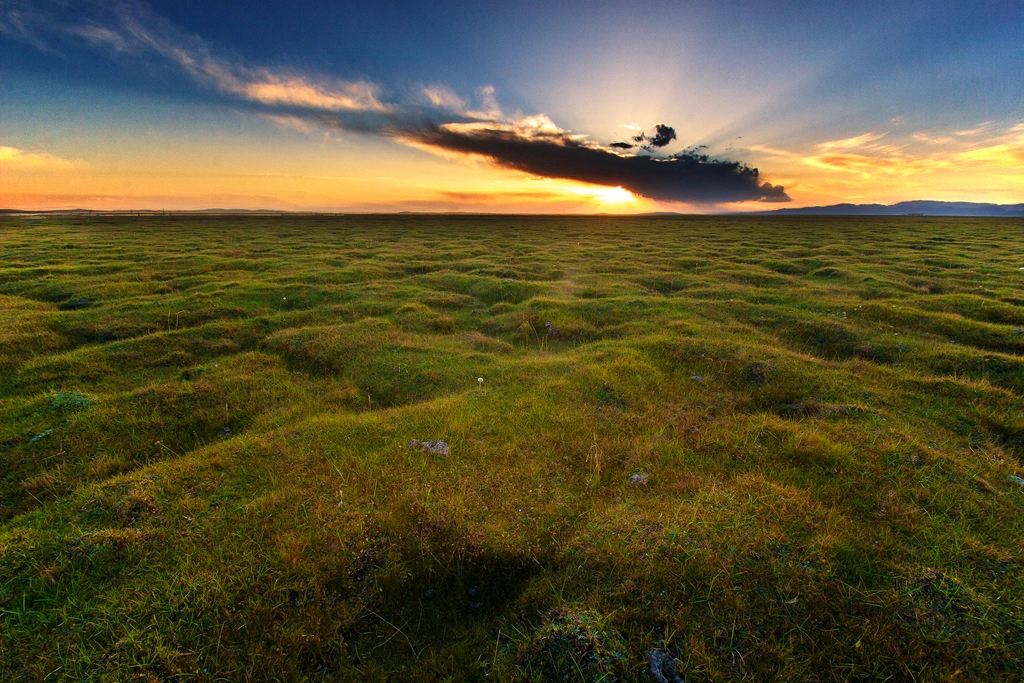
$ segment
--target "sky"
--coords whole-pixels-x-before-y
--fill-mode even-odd
[[[430,3],[151,0],[0,0],[0,209],[268,209],[322,211],[465,211],[541,213],[593,213],[754,211],[840,203],[891,203],[913,199],[1021,203],[1024,195],[1024,2],[708,2]]]

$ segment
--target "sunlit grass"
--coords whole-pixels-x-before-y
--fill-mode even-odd
[[[213,217],[21,221],[0,223],[0,615],[0,680],[651,680],[646,656],[654,649],[687,680],[1019,680],[1024,677],[1023,478],[1024,305],[1021,221],[950,219],[363,217]],[[445,440],[448,457],[409,447],[412,440]]]

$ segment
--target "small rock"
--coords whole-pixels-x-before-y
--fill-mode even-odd
[[[424,442],[421,446],[421,451],[435,454],[445,456],[449,455],[449,446],[442,440],[437,440],[433,441]]]
[[[690,377],[692,380],[697,381],[699,382],[704,381],[705,377],[698,375],[694,375]]]
[[[648,653],[647,658],[652,679],[657,683],[683,683],[683,679],[677,676],[676,665],[679,660],[672,654],[664,650],[654,649]]]
[[[47,429],[30,437],[30,443],[35,443],[45,438],[49,437],[52,433],[52,429]]]
[[[436,595],[436,591],[433,588],[426,590],[424,594],[425,599],[429,600],[433,600]]]
[[[645,473],[635,473],[628,478],[627,483],[633,485],[646,485],[649,480],[649,475]]]
[[[230,435],[234,432],[230,426],[225,426],[223,429],[223,434],[226,435]]]
[[[468,591],[469,603],[469,607],[477,608],[481,607],[482,603],[481,598],[481,592],[480,588],[476,586],[471,586]]]
[[[1020,477],[1013,475],[1009,475],[1008,478],[1011,482],[1024,486],[1024,480]]]
[[[411,439],[409,443],[409,449],[414,449],[418,447],[422,452],[435,454],[445,456],[449,456],[449,447],[445,441],[441,440],[436,440],[422,441],[415,439]]]

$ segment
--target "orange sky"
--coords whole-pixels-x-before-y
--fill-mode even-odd
[[[178,137],[143,140],[113,152],[84,148],[81,155],[65,157],[40,149],[0,148],[0,207],[29,209],[252,208],[340,211],[392,211],[635,212],[666,210],[758,210],[777,207],[751,202],[714,207],[652,202],[619,189],[537,177],[497,168],[484,159],[412,150],[391,141],[332,137],[314,129],[284,130],[282,122],[264,121],[260,146],[222,139],[213,154],[206,141]],[[1024,200],[1024,123],[999,124],[983,122],[971,128],[954,131],[917,130],[906,132],[869,131],[843,140],[827,140],[793,151],[754,143],[744,156],[768,172],[767,180],[786,186],[793,207],[849,201],[856,203],[891,203],[909,198],[1014,203]],[[385,145],[387,154],[373,152]]]

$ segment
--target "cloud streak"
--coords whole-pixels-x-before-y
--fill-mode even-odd
[[[940,171],[950,171],[978,166],[987,167],[995,173],[1009,171],[1018,174],[1024,161],[1024,123],[1018,123],[1001,132],[993,130],[993,122],[985,122],[974,129],[936,134],[926,131],[918,131],[911,134],[909,139],[880,142],[888,133],[867,133],[843,140],[823,142],[817,145],[819,153],[802,157],[803,163],[827,170],[857,174],[866,179],[875,179],[888,176],[907,176]],[[982,132],[990,133],[987,138],[966,141],[965,137],[975,138]],[[928,146],[923,150],[914,148],[914,142]]]
[[[545,115],[507,116],[495,102],[493,87],[480,90],[481,108],[472,110],[460,97],[440,86],[422,88],[417,101],[385,103],[381,88],[374,83],[318,77],[287,70],[248,66],[240,60],[219,56],[201,37],[187,34],[141,3],[128,0],[87,0],[83,2],[7,0],[0,9],[0,35],[51,52],[84,46],[106,52],[115,58],[146,59],[173,66],[201,87],[253,108],[261,115],[296,129],[319,127],[383,136],[399,142],[458,156],[484,158],[496,166],[537,176],[622,188],[636,195],[656,200],[700,204],[752,201],[789,201],[783,188],[763,181],[758,170],[739,162],[715,160],[692,149],[666,156],[655,156],[676,138],[674,129],[659,123],[652,135],[637,134],[632,145],[622,143],[603,145],[560,128]],[[633,146],[647,153],[633,153]]]
[[[36,171],[64,171],[80,169],[85,166],[84,162],[77,160],[69,160],[54,156],[44,152],[27,152],[10,146],[0,146],[0,168]]]

